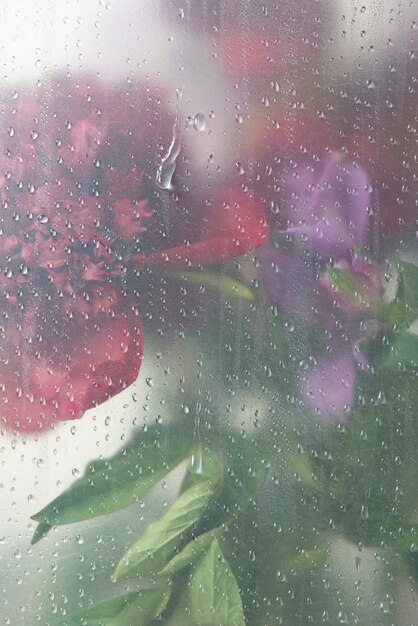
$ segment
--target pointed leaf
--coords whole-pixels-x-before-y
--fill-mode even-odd
[[[167,605],[170,594],[170,588],[168,586],[161,588],[144,590],[138,593],[134,599],[126,605],[124,609],[115,617],[106,623],[106,626],[145,626],[161,615]]]
[[[139,590],[124,595],[111,598],[79,612],[68,619],[59,623],[63,626],[130,626],[130,624],[135,624],[135,626],[145,626],[163,611],[168,601],[170,590],[169,586],[166,585],[161,587]]]
[[[388,322],[393,326],[402,327],[410,325],[414,320],[418,318],[418,266],[395,257],[394,263],[398,273],[398,286],[395,299],[387,305],[384,320]]]
[[[237,582],[229,565],[222,553],[218,541],[214,539],[206,555],[196,568],[191,578],[189,587],[191,616],[195,619],[193,623],[217,626],[245,626],[245,621],[242,602]]]
[[[380,526],[376,534],[378,537],[378,541],[376,541],[376,545],[380,542],[382,542],[397,552],[410,552],[414,554],[418,553],[418,525],[398,518],[395,518],[390,520],[385,520],[385,523]]]
[[[36,529],[32,538],[31,542],[32,546],[42,539],[48,534],[52,527],[48,524],[44,524],[45,523],[39,523]]]
[[[199,525],[199,535],[240,515],[247,507],[258,492],[266,478],[268,469],[263,462],[263,457],[256,440],[238,434],[227,437],[227,448],[224,441],[220,442],[219,453],[221,457],[222,473],[221,481],[215,497],[211,500],[202,528]]]
[[[399,296],[405,304],[409,313],[408,317],[412,316],[414,320],[418,315],[418,266],[412,263],[407,262],[397,258],[395,261],[402,280],[399,291],[400,291]]]
[[[288,562],[285,568],[286,573],[295,576],[302,576],[309,572],[322,567],[326,564],[327,556],[327,549],[314,549],[308,551],[304,550],[299,554]]]
[[[183,548],[179,554],[175,555],[163,569],[160,573],[162,575],[172,576],[173,575],[182,569],[191,565],[203,557],[214,539],[222,532],[222,529],[215,529],[217,530],[200,535],[191,541]]]
[[[406,365],[414,367],[418,367],[418,335],[412,332],[405,330],[396,335],[396,336],[391,347],[391,352],[385,360],[384,362],[384,366],[389,367],[395,367],[401,365]]]
[[[136,599],[139,593],[135,591],[128,594],[107,599],[89,608],[79,612],[76,617],[79,620],[83,619],[88,620],[102,620],[112,618],[116,616],[131,602]]]
[[[180,495],[178,499],[161,519],[149,526],[140,540],[133,545],[122,558],[117,567],[114,575],[115,581],[132,576],[149,576],[161,570],[181,543],[200,517],[216,487],[216,480],[212,478],[206,481],[198,482]]]
[[[90,464],[82,477],[31,518],[41,524],[41,528],[36,530],[33,539],[33,543],[41,539],[52,526],[72,523],[109,513],[131,504],[145,495],[147,491],[183,460],[187,457],[191,446],[192,434],[177,426],[164,429],[164,435],[156,429],[145,432],[138,433],[130,444],[126,446],[110,459],[97,461]]]
[[[338,292],[344,297],[356,303],[358,303],[361,298],[361,290],[362,286],[361,283],[353,273],[345,269],[336,266],[334,267],[329,267],[327,271],[328,277],[331,285],[338,289]]]
[[[223,294],[228,297],[238,299],[250,301],[255,301],[255,294],[248,285],[237,280],[233,277],[216,273],[194,271],[184,270],[186,271],[169,270],[165,273],[170,277],[179,279],[184,283],[190,283],[200,287],[205,287]]]

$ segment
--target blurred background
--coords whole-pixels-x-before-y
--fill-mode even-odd
[[[272,228],[281,228],[295,196],[283,183],[288,173],[303,165],[315,169],[331,150],[348,154],[368,172],[370,186],[371,251],[381,263],[395,253],[416,261],[417,225],[417,143],[416,2],[381,0],[348,1],[238,0],[24,0],[2,1],[0,8],[0,114],[8,124],[12,91],[41,98],[47,115],[49,101],[56,95],[63,77],[76,89],[79,83],[107,82],[120,98],[140,85],[130,124],[148,126],[150,154],[147,175],[156,192],[162,222],[176,201],[181,205],[170,227],[178,238],[183,226],[177,222],[185,208],[211,221],[209,209],[220,186],[235,186],[258,196]],[[277,424],[284,423],[290,410],[288,395],[270,383],[262,352],[254,352],[250,374],[245,368],[247,310],[244,305],[233,316],[224,294],[191,289],[179,278],[168,284],[160,275],[133,278],[144,327],[145,353],[138,381],[104,404],[89,410],[81,420],[58,424],[50,431],[35,435],[3,431],[0,440],[0,555],[1,623],[19,626],[53,623],[54,617],[102,595],[121,548],[175,499],[180,484],[176,472],[142,501],[115,514],[53,530],[43,542],[29,546],[36,524],[29,518],[78,478],[91,460],[112,456],[134,432],[156,424],[168,424],[177,415],[190,415],[190,428],[196,428],[201,404],[214,407],[214,422],[225,420],[231,433],[244,432],[251,436],[275,407]],[[289,626],[324,622],[408,626],[418,623],[415,588],[405,570],[394,571],[386,560],[384,548],[363,547],[334,532],[330,521],[327,569],[315,574],[288,599]],[[259,533],[268,526],[269,509],[277,516],[277,525],[298,526],[302,510],[309,517],[310,502],[304,508],[289,483],[272,475],[262,497],[265,509],[259,520]],[[177,133],[181,136],[181,150],[171,187],[158,186],[158,169]],[[257,289],[260,273],[256,254],[232,266]],[[252,310],[252,334],[262,336],[266,322],[259,312]],[[222,365],[227,343],[234,358],[229,377],[224,376]],[[215,350],[204,352],[199,337],[209,328]],[[253,624],[282,623],[271,608],[272,618],[261,618]],[[235,319],[238,323],[231,346],[228,333]],[[262,598],[263,579],[251,581]],[[203,362],[201,379],[196,376],[198,362]],[[274,503],[280,499],[283,506],[278,514]],[[268,556],[257,552],[258,562]],[[301,333],[295,343],[305,341]]]

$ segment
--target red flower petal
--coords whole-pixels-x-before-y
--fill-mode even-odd
[[[232,32],[223,33],[220,40],[218,53],[220,60],[229,72],[235,76],[255,76],[259,78],[260,74],[286,69],[297,63],[300,58],[300,44],[296,36],[291,36],[288,31],[241,31],[237,30]]]
[[[146,256],[136,256],[137,260],[144,261],[148,263],[169,264],[176,267],[185,267],[198,264],[209,264],[240,256],[262,244],[269,238],[269,227],[263,210],[259,202],[239,189],[232,188],[221,194],[216,201],[214,206],[205,223],[202,224],[202,240],[194,242],[186,242],[182,245],[150,254]]]
[[[135,381],[139,372],[143,353],[142,330],[140,319],[130,300],[100,287],[90,291],[91,305],[87,305],[89,313],[77,309],[78,300],[69,297],[57,298],[46,304],[46,299],[34,296],[26,303],[26,313],[18,318],[16,314],[17,308],[9,305],[5,309],[10,313],[3,319],[2,338],[3,349],[0,366],[0,420],[8,428],[35,432],[49,427],[56,421],[80,418],[86,411],[115,395]]]

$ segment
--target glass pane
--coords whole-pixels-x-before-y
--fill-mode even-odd
[[[418,336],[416,3],[326,1],[134,0],[47,1],[1,2],[0,163],[0,287],[1,563],[2,617],[5,624],[65,626],[255,626],[323,624],[415,624],[418,579],[417,466]]]

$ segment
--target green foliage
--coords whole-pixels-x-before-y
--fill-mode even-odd
[[[232,394],[244,388],[263,389],[264,416],[249,427],[236,428],[237,419],[212,402],[200,412],[198,433],[190,424],[178,423],[139,434],[113,458],[92,463],[82,478],[38,514],[34,543],[47,533],[51,527],[109,513],[136,501],[182,461],[189,460],[176,500],[160,519],[149,525],[138,541],[128,548],[116,568],[113,579],[127,581],[134,592],[90,607],[61,626],[144,626],[161,622],[168,626],[238,626],[277,623],[278,614],[286,624],[286,603],[296,589],[321,576],[332,547],[331,531],[355,545],[384,550],[387,558],[398,558],[417,570],[418,529],[414,523],[416,470],[418,385],[418,337],[411,326],[418,317],[418,266],[397,260],[398,286],[395,301],[381,308],[384,325],[367,341],[369,372],[357,375],[356,400],[349,418],[343,425],[307,420],[302,403],[298,402],[297,368],[302,356],[324,347],[308,328],[296,331],[287,328],[278,308],[267,310],[234,280],[215,280],[213,275],[198,272],[186,273],[191,284],[216,289],[228,296],[236,295],[235,307],[228,308],[218,342],[214,342],[210,330],[201,336],[206,360],[215,364],[208,382],[229,380]],[[330,268],[329,278],[343,296],[361,304],[364,297],[352,275],[339,268]],[[306,345],[298,346],[304,332],[308,338]],[[261,588],[252,587],[255,579]]]
[[[267,475],[267,469],[263,462],[263,454],[264,450],[259,448],[256,439],[247,437],[243,434],[237,434],[226,436],[224,441],[219,441],[218,453],[221,461],[222,471],[216,495],[210,502],[204,518],[199,528],[199,532],[205,532],[214,528],[239,516],[246,509],[250,502],[257,494]]]
[[[110,513],[133,503],[144,496],[150,488],[163,478],[166,474],[187,457],[191,447],[192,436],[190,432],[168,427],[163,432],[156,428],[137,434],[131,442],[110,459],[96,461],[90,464],[82,477],[35,515],[31,517],[40,524],[34,535],[32,543],[36,543],[49,531],[52,526],[72,523]],[[164,446],[166,440],[170,445]]]
[[[196,623],[229,626],[245,626],[242,602],[236,580],[227,561],[225,560],[217,540],[213,540],[207,553],[191,575],[189,590],[191,614]]]
[[[404,303],[408,320],[415,320],[418,316],[418,266],[412,263],[399,259],[395,259],[396,266],[399,272],[399,279],[400,281],[398,293],[398,298]]]
[[[107,622],[105,626],[147,626],[153,620],[161,615],[167,605],[170,594],[170,589],[168,585],[166,587],[162,587],[140,591],[132,601],[127,604],[120,613]]]
[[[407,330],[403,330],[395,335],[392,342],[390,354],[387,357],[383,363],[385,367],[398,367],[407,366],[418,367],[418,335]]]
[[[253,291],[244,283],[233,278],[225,274],[216,273],[212,273],[205,271],[198,271],[188,270],[184,272],[176,270],[164,270],[167,277],[178,279],[185,285],[190,284],[202,288],[206,288],[218,292],[228,298],[240,299],[248,301],[254,301],[255,295]]]
[[[207,626],[246,626],[242,601],[238,585],[230,566],[226,560],[216,538],[211,543],[205,555],[191,571],[183,589],[183,593],[175,610],[167,622],[167,626],[190,626],[196,624],[201,624]]]
[[[418,318],[418,266],[412,263],[396,258],[393,261],[397,274],[398,285],[395,298],[387,307],[385,318],[391,325],[397,328],[401,328],[409,325]]]
[[[78,613],[72,617],[59,622],[59,626],[147,626],[150,622],[161,614],[166,606],[170,595],[170,589],[168,585],[139,590],[120,596],[110,598]]]
[[[290,576],[304,576],[306,573],[324,566],[327,560],[327,551],[324,549],[315,549],[311,550],[301,550],[303,551],[287,563],[284,571]]]
[[[197,522],[214,492],[217,482],[212,478],[197,483],[181,494],[177,500],[162,518],[149,526],[140,540],[133,545],[121,559],[116,569],[114,576],[115,580],[136,576],[148,576],[158,573],[165,565],[172,555],[185,539],[190,531]]]
[[[190,541],[178,554],[174,556],[160,572],[160,576],[172,576],[181,570],[192,565],[203,556],[214,539],[217,535],[221,534],[222,529],[216,529],[214,530],[203,534]]]
[[[358,306],[366,306],[368,302],[368,296],[367,291],[355,274],[345,269],[338,267],[329,267],[327,272],[330,283],[344,299]]]

